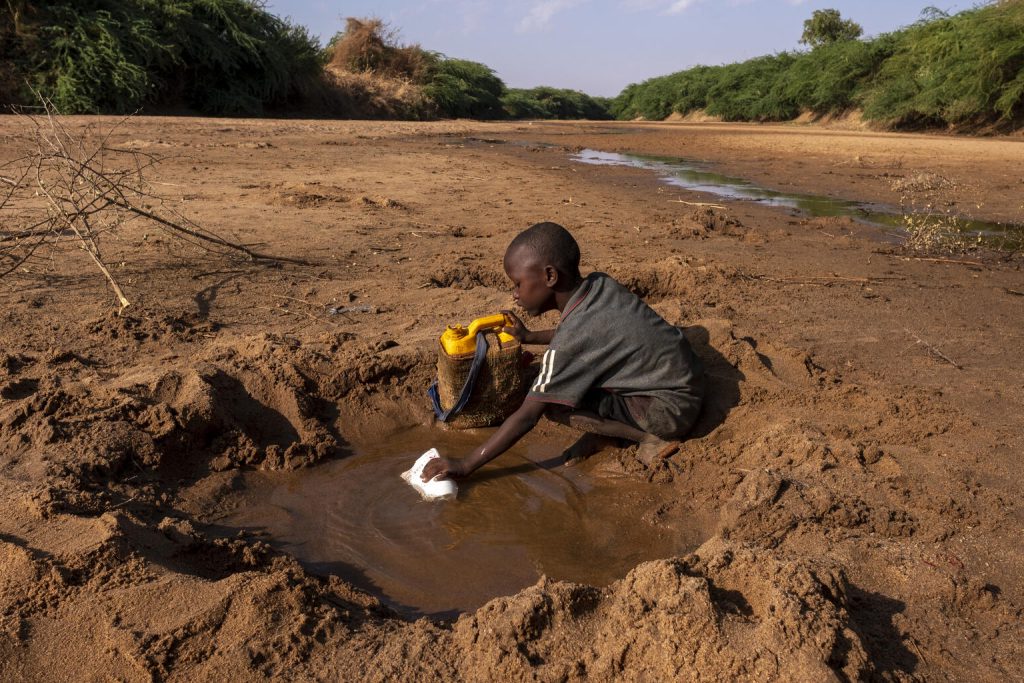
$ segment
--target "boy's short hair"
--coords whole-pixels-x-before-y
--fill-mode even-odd
[[[520,247],[526,247],[547,264],[553,265],[557,270],[571,277],[579,277],[580,252],[579,245],[567,229],[560,225],[552,222],[542,222],[533,225],[516,236],[510,244],[507,251]]]

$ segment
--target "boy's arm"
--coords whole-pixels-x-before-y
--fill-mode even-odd
[[[467,476],[480,467],[505,452],[534,427],[544,412],[546,404],[539,401],[524,401],[521,407],[507,419],[489,439],[463,460],[455,461],[444,458],[436,458],[428,463],[422,473],[422,481],[428,481],[439,475],[454,478],[459,478]]]
[[[520,319],[511,310],[504,310],[501,312],[514,322],[514,324],[503,328],[504,332],[515,337],[523,344],[542,345],[546,345],[550,343],[555,333],[555,329],[536,331],[530,331]]]

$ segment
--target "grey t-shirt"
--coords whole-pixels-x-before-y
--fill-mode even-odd
[[[604,273],[590,273],[565,307],[551,342],[542,359],[540,372],[526,399],[580,407],[590,391],[606,391],[624,397],[630,413],[640,428],[663,438],[678,436],[689,430],[696,418],[704,391],[703,370],[681,330],[669,324],[635,295]]]

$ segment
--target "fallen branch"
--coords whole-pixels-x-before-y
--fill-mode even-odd
[[[903,260],[914,260],[928,262],[944,263],[982,267],[985,265],[978,261],[960,259],[956,259],[932,257],[904,256]]]
[[[128,204],[115,201],[115,205],[137,215],[148,219],[170,230],[182,233],[194,238],[243,253],[254,260],[261,260],[281,262],[286,262],[303,265],[310,265],[306,260],[270,255],[254,251],[239,243],[229,241],[212,234],[189,228],[142,209]]]
[[[832,276],[809,276],[778,278],[764,275],[743,273],[738,273],[738,276],[743,279],[750,280],[774,282],[785,284],[809,284],[823,286],[827,286],[839,282],[848,282],[858,284],[870,284],[876,281],[874,278],[858,277]]]
[[[675,199],[667,200],[672,203],[679,203],[692,206],[705,207],[717,208],[718,209],[724,210],[727,208],[725,206],[718,204],[702,202],[694,202]]]
[[[37,254],[44,245],[50,247],[49,258],[62,254],[71,242],[86,253],[114,291],[122,311],[131,303],[108,265],[101,248],[101,239],[107,236],[117,237],[132,222],[148,221],[182,242],[219,254],[237,253],[255,261],[286,262],[307,265],[307,261],[262,253],[245,244],[226,239],[200,226],[166,205],[166,200],[153,192],[146,175],[160,160],[152,154],[108,146],[111,136],[131,118],[127,116],[100,135],[71,133],[50,102],[40,97],[42,114],[18,113],[31,132],[32,147],[21,156],[0,165],[0,209],[10,203],[22,210],[39,210],[30,220],[11,220],[0,233],[0,278],[16,271],[31,260],[45,256]]]
[[[905,331],[915,339],[917,344],[922,345],[931,352],[941,359],[950,364],[958,370],[963,370],[963,367],[951,359],[935,347],[922,339],[916,334],[905,327]]]

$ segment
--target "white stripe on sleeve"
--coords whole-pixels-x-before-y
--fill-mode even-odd
[[[541,393],[545,391],[547,385],[550,381],[553,370],[555,355],[555,349],[548,348],[545,353],[542,359],[542,364],[540,372],[531,390]]]

